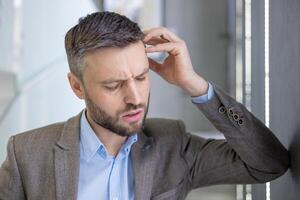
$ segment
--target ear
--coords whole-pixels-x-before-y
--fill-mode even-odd
[[[76,96],[81,99],[84,99],[85,95],[84,97],[84,88],[82,83],[73,73],[69,72],[68,75],[68,79],[71,87]]]

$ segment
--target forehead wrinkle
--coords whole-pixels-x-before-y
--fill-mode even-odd
[[[130,46],[122,48],[108,48],[103,50],[100,50],[94,53],[90,54],[95,60],[93,68],[97,69],[99,67],[104,68],[101,70],[96,70],[101,72],[102,81],[98,79],[100,83],[105,82],[117,80],[123,81],[132,78],[134,78],[141,75],[149,70],[149,66],[148,66],[146,53],[144,51],[144,46],[141,46],[143,50],[141,48],[130,45]],[[141,56],[141,52],[145,53]],[[138,56],[138,59],[133,57]],[[145,60],[144,58],[145,55]]]
[[[101,81],[102,84],[108,84],[116,82],[121,82],[126,81],[130,78],[111,78]],[[146,68],[142,71],[142,72],[135,76],[134,75],[133,73],[131,76],[133,78],[135,78],[143,75],[147,73],[148,73],[149,69],[148,67]]]
[[[140,72],[137,72],[139,73],[135,75],[134,73],[134,69],[140,69],[143,67],[133,67],[131,70],[130,66],[133,64],[131,63],[133,58],[132,57],[130,54],[128,56],[129,51],[124,48],[118,53],[120,53],[114,62],[114,63],[111,70],[114,74],[115,75],[116,73],[116,76],[109,78],[112,79],[124,79],[128,80],[130,77],[133,78],[134,78],[141,75],[150,69],[149,68],[148,66],[146,69],[141,69],[144,71]],[[134,61],[133,65],[137,65]]]

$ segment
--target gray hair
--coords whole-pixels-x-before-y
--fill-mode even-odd
[[[83,79],[83,70],[85,66],[84,57],[87,53],[95,51],[101,48],[108,47],[125,47],[131,44],[143,39],[144,35],[137,23],[133,22],[125,16],[116,13],[110,12],[97,12],[87,15],[86,17],[79,19],[78,24],[71,28],[67,33],[65,37],[65,47],[67,55],[70,71],[78,78],[82,81]]]

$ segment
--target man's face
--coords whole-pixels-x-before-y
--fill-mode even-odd
[[[84,94],[88,115],[99,125],[121,136],[128,136],[135,132],[140,132],[147,113],[150,87],[149,76],[149,65],[147,56],[145,52],[145,48],[142,42],[138,42],[123,48],[105,48],[89,54],[85,57],[86,68],[84,69],[83,76]]]

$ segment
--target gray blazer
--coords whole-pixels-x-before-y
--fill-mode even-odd
[[[138,142],[132,146],[132,155],[135,180],[135,200],[179,200],[184,199],[191,189],[216,184],[259,183],[273,180],[283,174],[289,166],[289,157],[287,151],[267,127],[256,118],[242,105],[214,86],[216,96],[208,102],[197,106],[219,131],[225,135],[226,140],[205,139],[186,133],[184,125],[181,121],[164,119],[147,119],[143,133],[138,136]],[[7,157],[0,169],[0,200],[26,199],[31,200],[51,200],[55,199],[62,200],[72,200],[77,198],[77,191],[80,159],[79,146],[80,114],[64,122],[51,125],[14,136],[10,138],[7,149]]]

